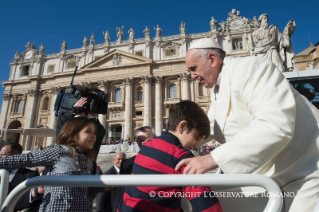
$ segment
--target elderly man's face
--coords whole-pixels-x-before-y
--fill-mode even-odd
[[[114,165],[119,168],[121,167],[121,164],[123,160],[126,160],[126,156],[122,153],[117,153],[113,159]]]
[[[201,57],[196,55],[192,49],[187,52],[187,53],[185,61],[187,67],[190,72],[192,80],[198,80],[207,88],[212,88],[215,84],[218,78],[221,69],[220,62],[216,55],[208,54],[205,59]]]

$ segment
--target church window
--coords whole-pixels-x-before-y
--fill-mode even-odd
[[[24,66],[23,65],[22,70],[21,76],[28,76],[29,74],[29,72],[30,66]]]
[[[142,101],[143,99],[143,92],[141,87],[140,86],[137,90],[137,99],[138,101]]]
[[[68,69],[73,68],[77,67],[76,66],[76,62],[75,61],[71,61],[67,63],[67,67]]]
[[[172,48],[174,49],[166,49],[166,53],[165,51],[166,54],[164,55],[169,56],[176,56],[176,48]]]
[[[50,73],[54,72],[55,66],[56,65],[49,65],[48,67],[48,71],[46,72]]]
[[[141,51],[136,51],[135,54],[139,56],[143,56],[143,52]]]
[[[121,88],[117,88],[115,91],[115,102],[121,102],[122,100],[122,92]]]
[[[16,112],[19,113],[21,113],[23,109],[24,100],[19,100]]]
[[[243,42],[241,38],[236,38],[238,39],[233,39],[232,42],[233,50],[242,50],[243,48]]]
[[[45,97],[43,101],[42,108],[42,110],[48,110],[49,108],[49,97]]]
[[[136,116],[142,116],[142,111],[136,111]]]
[[[175,84],[171,84],[169,87],[169,98],[177,98],[177,86]]]

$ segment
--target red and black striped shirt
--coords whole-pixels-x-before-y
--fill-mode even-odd
[[[181,197],[185,196],[190,202],[194,212],[200,211],[211,212],[221,212],[222,209],[218,200],[216,197],[210,197],[210,195],[204,195],[211,191],[211,187],[197,187],[195,188],[191,187],[126,187],[123,199],[118,208],[117,212],[126,212],[130,211],[135,212],[145,211],[160,212],[179,212],[181,207]],[[183,159],[193,157],[193,155],[190,151],[183,148],[178,138],[172,134],[167,132],[162,132],[161,136],[151,141],[146,142],[137,155],[134,162],[132,174],[182,174],[183,170],[177,171],[175,169],[176,164]],[[151,198],[150,192],[153,194]]]

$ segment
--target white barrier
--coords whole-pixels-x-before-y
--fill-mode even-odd
[[[9,195],[2,206],[1,212],[12,212],[18,200],[25,191],[37,186],[62,186],[75,187],[79,186],[96,187],[133,186],[191,186],[227,186],[231,187],[246,186],[259,186],[265,188],[270,193],[281,193],[279,186],[271,179],[263,175],[257,175],[253,174],[245,175],[240,174],[228,175],[209,175],[205,174],[203,175],[113,175],[99,175],[77,176],[47,176],[35,177],[27,180],[18,185]],[[264,212],[280,212],[283,202],[282,197],[275,195],[274,196],[270,196]],[[4,189],[0,192],[3,194]]]

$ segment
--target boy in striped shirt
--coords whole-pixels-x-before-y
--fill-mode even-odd
[[[174,169],[177,163],[183,159],[193,157],[190,149],[198,149],[201,139],[208,137],[210,133],[210,123],[205,113],[196,103],[189,101],[183,101],[172,106],[169,112],[167,132],[163,132],[160,136],[150,141],[145,142],[143,146],[137,155],[134,162],[132,174],[182,174],[184,166],[179,172]],[[179,212],[181,208],[181,197],[184,196],[190,201],[193,211],[218,212],[223,211],[217,198],[207,194],[211,191],[210,187],[195,187],[190,186],[188,187],[126,187],[122,202],[120,204],[117,211],[122,212],[132,211],[137,212],[142,211],[163,212],[161,211],[172,212]]]

